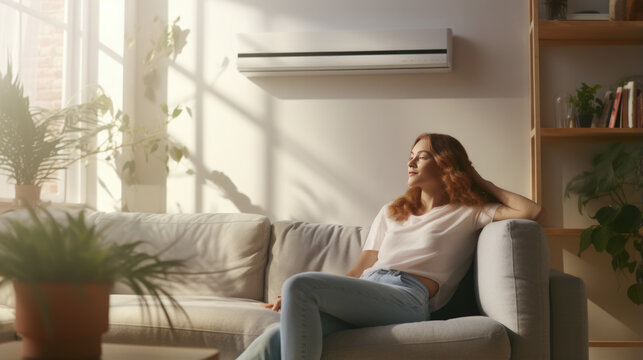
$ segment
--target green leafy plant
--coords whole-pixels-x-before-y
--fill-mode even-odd
[[[623,143],[614,143],[607,150],[596,155],[592,161],[592,169],[573,178],[567,185],[564,197],[569,198],[571,193],[578,195],[578,207],[580,214],[590,201],[601,199],[609,199],[611,203],[600,208],[591,218],[599,223],[584,230],[581,236],[578,256],[592,245],[599,252],[607,251],[612,257],[612,266],[614,270],[627,271],[635,275],[635,282],[627,290],[628,297],[638,305],[643,304],[643,218],[641,209],[643,184],[643,143],[627,145]]]
[[[98,121],[99,117],[113,111],[111,101],[99,88],[91,101],[78,105],[71,105],[61,109],[51,111],[39,108],[31,108],[28,97],[23,95],[23,88],[17,76],[14,78],[11,65],[9,63],[5,74],[0,73],[0,169],[18,184],[40,185],[44,182],[53,179],[56,172],[67,167],[79,158],[104,150],[99,147],[89,148],[88,139],[104,130],[109,131],[121,126],[120,122],[121,118],[115,119],[112,123],[102,124]],[[75,150],[82,150],[79,154]]]
[[[160,89],[162,81],[161,74],[169,59],[175,60],[187,43],[187,37],[191,30],[181,28],[179,24],[180,16],[171,23],[156,17],[152,21],[160,26],[158,37],[151,40],[151,47],[148,51],[141,67],[143,71],[144,98],[160,110],[158,114],[159,118],[155,129],[151,129],[145,126],[139,125],[124,132],[122,137],[131,141],[132,153],[140,153],[144,155],[145,162],[149,162],[150,158],[155,158],[164,163],[167,176],[170,170],[169,165],[171,160],[178,164],[189,155],[187,147],[167,133],[165,129],[169,123],[187,113],[189,117],[193,117],[190,107],[179,105],[171,108],[165,103],[159,103],[156,94]],[[138,175],[140,169],[134,156],[122,157],[123,153],[117,150],[110,153],[106,160],[119,159],[119,167],[114,168],[125,183],[131,185],[139,182]],[[134,37],[129,37],[127,46],[133,46],[136,41]],[[122,117],[129,118],[125,113]],[[127,208],[126,203],[123,208]]]
[[[65,212],[66,221],[59,221],[47,210],[29,208],[30,221],[6,220],[7,225],[6,230],[0,231],[0,286],[15,280],[28,283],[41,282],[55,282],[78,283],[95,282],[122,283],[133,291],[148,311],[150,304],[143,295],[148,294],[152,296],[153,302],[161,308],[170,326],[173,327],[168,310],[162,299],[168,298],[173,308],[179,309],[187,319],[187,314],[177,301],[171,296],[162,283],[181,274],[185,265],[183,260],[162,260],[159,254],[150,255],[136,250],[144,241],[121,244],[105,243],[103,234],[106,228],[99,229],[94,225],[87,225],[84,212],[79,212],[76,216]]]
[[[586,115],[595,115],[600,116],[604,105],[602,100],[595,96],[598,89],[602,88],[602,85],[598,84],[590,86],[583,82],[580,88],[576,89],[576,95],[570,95],[567,100],[567,101],[577,109],[579,116]]]

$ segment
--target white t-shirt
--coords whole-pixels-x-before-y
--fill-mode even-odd
[[[489,203],[481,206],[472,206],[448,204],[435,207],[425,214],[418,216],[411,215],[405,222],[400,223],[388,217],[388,204],[381,209],[372,224],[363,250],[379,250],[377,263],[363,272],[365,273],[379,269],[397,270],[429,278],[439,283],[439,290],[429,301],[430,311],[435,311],[444,306],[453,295],[460,281],[466,273],[471,263],[477,241],[477,231],[492,221],[496,210],[502,204],[496,203]]]

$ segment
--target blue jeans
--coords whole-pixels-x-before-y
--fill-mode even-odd
[[[396,270],[377,270],[364,275],[359,279],[345,276],[315,272],[300,273],[291,277],[284,283],[282,291],[282,307],[280,325],[268,329],[253,342],[237,360],[280,359],[288,360],[321,359],[323,337],[331,333],[345,329],[376,326],[428,320],[430,315],[428,305],[429,294],[427,288],[419,281],[410,275]]]

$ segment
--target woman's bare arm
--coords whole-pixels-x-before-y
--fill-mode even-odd
[[[365,269],[370,267],[377,261],[378,257],[378,250],[364,250],[360,255],[356,263],[350,271],[345,274],[347,276],[359,278]]]
[[[484,179],[474,169],[474,181],[480,185],[483,189],[497,198],[502,204],[496,211],[493,221],[512,219],[527,219],[534,220],[541,223],[544,217],[544,210],[542,206],[522,196],[501,188],[489,181]]]

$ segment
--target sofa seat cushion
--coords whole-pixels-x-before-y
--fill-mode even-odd
[[[0,305],[0,342],[3,342],[15,340],[14,331],[14,325],[13,327],[15,316],[14,309],[8,306]]]
[[[171,316],[175,330],[171,331],[159,308],[151,306],[149,315],[140,308],[138,298],[134,295],[121,295],[110,296],[110,329],[103,337],[103,342],[154,345],[201,347],[217,348],[220,352],[220,360],[233,359],[269,326],[279,322],[279,313],[262,308],[260,301],[232,298],[197,296],[179,296],[175,297],[186,311],[190,318],[191,324],[178,311],[170,310]]]
[[[370,359],[399,359],[402,353],[404,359],[495,359],[510,359],[511,349],[508,336],[503,325],[487,317],[479,316],[472,316],[440,321],[436,320],[357,329],[345,330],[330,335],[325,339],[322,359],[347,360]]]

